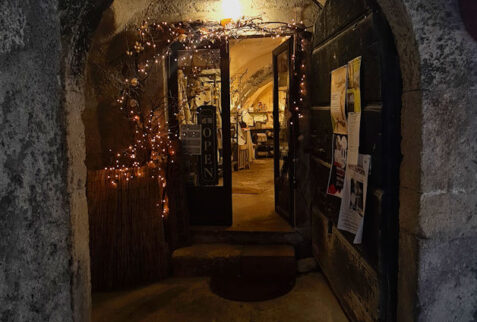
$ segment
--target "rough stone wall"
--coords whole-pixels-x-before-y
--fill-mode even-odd
[[[61,104],[60,63],[60,26],[56,1],[23,1],[5,0],[0,3],[0,209],[0,321],[72,321],[70,253],[70,222],[67,189],[67,166],[64,116]]]
[[[70,282],[70,299],[71,314],[63,316],[65,321],[71,318],[74,321],[90,321],[91,309],[91,293],[90,270],[88,209],[86,197],[86,170],[85,161],[86,157],[85,134],[85,128],[82,117],[85,106],[85,63],[91,39],[91,35],[98,25],[104,11],[111,4],[112,0],[89,0],[83,1],[59,0],[58,14],[61,30],[61,43],[60,72],[59,79],[62,85],[61,108],[65,117],[63,121],[66,127],[65,137],[67,153],[66,157],[67,167],[67,190],[63,192],[68,196],[70,251],[69,266]]]
[[[71,290],[73,317],[74,321],[89,321],[91,308],[90,265],[88,210],[85,190],[86,182],[85,154],[86,154],[84,125],[82,121],[80,111],[84,110],[84,81],[82,77],[75,77],[68,74],[64,80],[64,110],[66,114],[67,132],[66,134],[68,166],[67,180],[68,186],[67,191],[69,198],[69,202],[71,253]]]
[[[86,1],[79,3],[68,1],[20,1],[7,0],[0,3],[0,143],[2,151],[0,155],[0,279],[0,321],[88,321],[90,317],[89,253],[88,242],[87,208],[85,196],[84,131],[81,119],[81,111],[84,106],[82,62],[87,52],[88,35],[108,1]]]
[[[82,118],[85,128],[84,132],[86,143],[86,165],[89,170],[98,170],[112,165],[110,148],[114,152],[122,151],[133,142],[134,134],[130,121],[121,112],[116,101],[122,79],[121,71],[124,64],[124,56],[129,44],[135,41],[135,36],[122,32],[111,38],[109,33],[115,21],[109,18],[112,10],[108,10],[97,31],[94,33],[86,63],[85,78],[86,83],[85,90],[85,102]],[[159,88],[162,84],[157,84]]]
[[[459,12],[458,1],[435,0],[431,1],[415,1],[405,0],[401,6],[394,1],[381,0],[380,3],[392,27],[400,56],[403,75],[402,144],[403,161],[401,167],[400,208],[400,256],[398,321],[471,321],[477,319],[477,207],[477,44],[465,30]]]

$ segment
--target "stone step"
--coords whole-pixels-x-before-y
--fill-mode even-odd
[[[311,242],[306,242],[302,234],[294,230],[286,231],[259,231],[237,230],[232,230],[220,227],[191,227],[191,240],[193,244],[222,244],[245,245],[289,245],[294,247],[298,258],[307,257],[311,252],[310,248]]]
[[[173,272],[176,277],[203,276],[215,276],[219,275],[234,276],[262,277],[267,276],[271,277],[275,276],[294,276],[296,273],[296,266],[295,251],[293,247],[289,245],[247,245],[225,244],[196,244],[191,246],[175,250],[172,256]]]
[[[192,246],[178,249],[172,254],[172,260],[174,275],[178,277],[203,276],[210,276],[210,286],[213,292],[227,299],[241,301],[263,301],[280,296],[290,291],[294,287],[296,276],[296,263],[294,247],[289,245],[248,245],[226,244],[197,244]]]

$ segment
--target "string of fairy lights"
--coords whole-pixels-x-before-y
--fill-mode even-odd
[[[167,101],[161,99],[150,111],[145,111],[141,104],[146,82],[153,72],[154,68],[164,60],[171,57],[173,44],[180,43],[183,49],[192,53],[197,53],[200,49],[211,49],[216,41],[227,41],[248,36],[259,36],[275,38],[295,35],[299,37],[307,28],[300,22],[285,23],[281,22],[265,22],[258,18],[242,18],[235,21],[228,20],[219,22],[197,21],[180,22],[172,24],[167,22],[155,22],[149,18],[145,19],[140,26],[135,27],[136,38],[125,52],[125,58],[132,68],[128,68],[120,85],[119,95],[116,100],[120,110],[127,119],[132,123],[134,130],[134,142],[121,152],[114,152],[110,150],[112,157],[111,165],[105,168],[108,172],[107,178],[114,188],[123,180],[128,181],[148,175],[153,179],[157,179],[162,186],[164,193],[155,206],[162,208],[162,217],[167,216],[168,210],[166,188],[166,175],[168,167],[177,162],[178,132],[170,128],[167,118],[167,109],[175,111],[178,106],[165,106],[172,104],[181,104],[178,98],[169,97]],[[306,50],[308,40],[303,38],[294,49],[292,57],[292,72],[299,81],[299,88],[300,96],[293,104],[291,111],[299,118],[303,117],[303,109],[306,93],[306,67],[304,62],[301,67],[295,66],[297,55],[302,55]],[[192,70],[192,77],[199,77],[201,73],[201,67],[194,66]],[[146,166],[148,171],[141,170]]]

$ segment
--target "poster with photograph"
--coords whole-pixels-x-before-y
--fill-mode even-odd
[[[353,212],[357,212],[360,216],[364,216],[364,183],[362,179],[360,178],[356,178],[356,176],[352,176],[350,180],[350,192],[349,207]],[[351,173],[355,173],[353,170]]]
[[[327,193],[334,196],[341,198],[344,185],[345,181],[346,167],[348,144],[348,140],[346,135],[335,134],[333,137],[333,151],[332,162],[328,184]]]
[[[347,133],[346,103],[347,95],[347,83],[348,67],[344,66],[332,71],[331,76],[331,98],[330,105],[331,117],[333,129],[333,133],[346,135]]]
[[[340,210],[337,228],[355,234],[354,244],[360,244],[362,241],[362,235],[366,202],[366,197],[371,157],[370,155],[364,155],[360,154],[359,156],[357,165],[349,165],[347,169],[343,191],[343,195]]]

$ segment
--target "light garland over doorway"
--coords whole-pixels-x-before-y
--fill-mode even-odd
[[[167,183],[166,179],[167,167],[172,166],[176,161],[178,142],[177,134],[173,134],[170,129],[164,113],[157,113],[167,108],[163,100],[149,112],[145,114],[141,107],[140,97],[154,66],[169,58],[172,52],[171,47],[174,43],[180,42],[185,50],[196,51],[209,48],[217,41],[227,41],[249,36],[256,36],[276,38],[297,35],[302,35],[307,28],[302,22],[265,22],[258,18],[247,18],[243,17],[235,21],[231,19],[224,19],[220,22],[200,21],[181,22],[172,24],[165,22],[155,22],[149,18],[145,19],[140,26],[135,28],[136,38],[133,45],[126,50],[125,55],[130,65],[134,66],[120,84],[120,91],[116,101],[125,117],[134,125],[135,138],[133,143],[128,148],[121,152],[114,152],[110,150],[113,156],[111,166],[104,168],[110,172],[108,176],[112,186],[116,187],[119,180],[131,180],[142,175],[141,171],[136,171],[141,167],[146,166],[156,171],[147,171],[153,180],[157,178],[165,191]],[[307,39],[301,38],[298,46],[295,46],[292,58],[292,72],[299,81],[300,95],[298,101],[292,102],[291,110],[299,118],[303,118],[303,109],[306,93],[306,67],[304,63],[299,66],[295,64],[296,55],[305,53],[308,43]],[[157,204],[163,211],[163,217],[167,215],[166,194]]]

